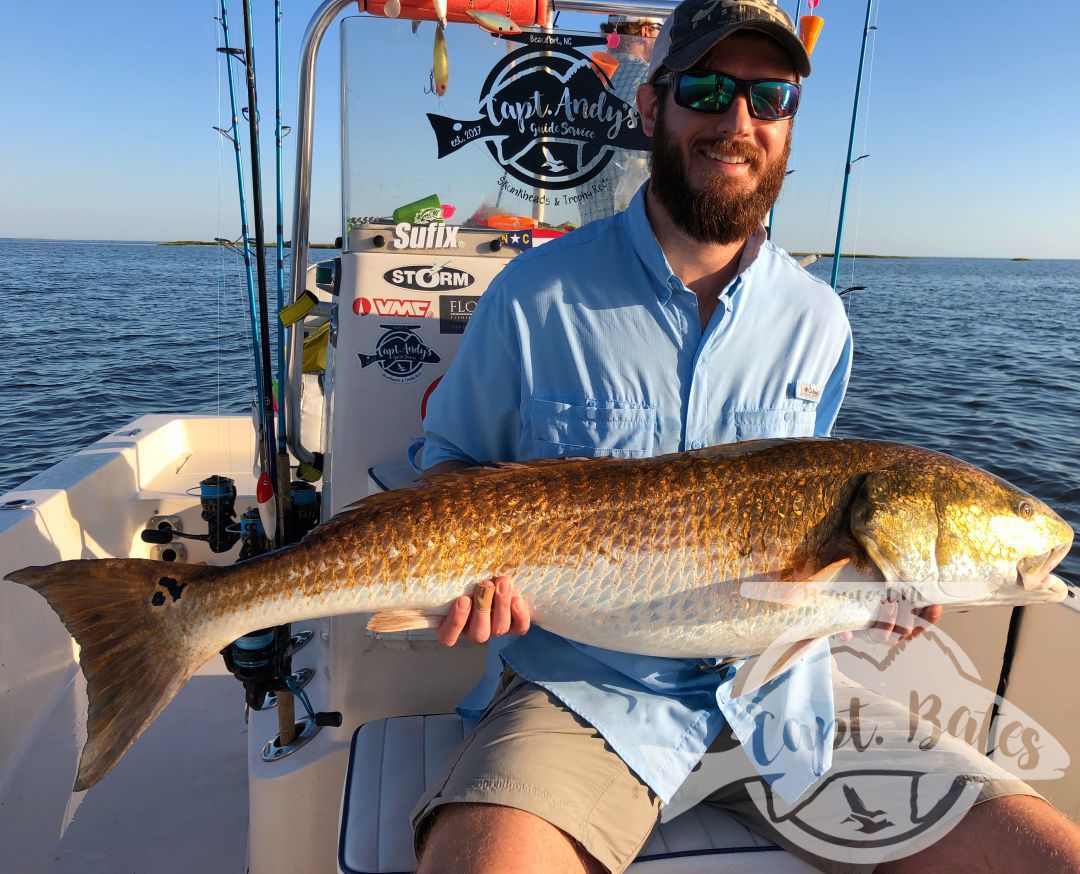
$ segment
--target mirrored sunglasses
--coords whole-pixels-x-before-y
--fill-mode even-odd
[[[656,79],[656,84],[670,85],[677,105],[700,112],[713,113],[725,113],[740,93],[746,93],[749,112],[752,117],[762,120],[773,121],[791,118],[796,114],[801,92],[800,84],[783,80],[764,79],[758,80],[744,80],[719,71],[703,70],[692,70],[684,72],[666,72]]]

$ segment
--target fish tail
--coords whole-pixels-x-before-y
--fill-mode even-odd
[[[186,633],[178,610],[187,587],[225,572],[225,568],[182,565],[138,559],[70,560],[42,567],[29,567],[5,576],[7,580],[30,587],[43,596],[80,647],[80,663],[87,682],[88,706],[87,740],[81,756],[74,791],[85,790],[102,779],[193,674],[220,646],[203,645]]]

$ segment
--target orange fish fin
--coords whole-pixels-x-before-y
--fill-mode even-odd
[[[759,655],[748,658],[744,664],[737,669],[731,692],[732,697],[738,697],[755,691],[792,667],[807,654],[810,648],[819,641],[819,637],[794,641],[783,641],[775,643]]]
[[[438,627],[445,618],[445,614],[436,614],[407,609],[400,610],[388,610],[377,613],[372,616],[367,625],[368,630],[377,633],[387,633],[434,628]]]
[[[395,512],[400,504],[412,501],[416,490],[476,479],[484,479],[510,475],[516,471],[554,467],[571,468],[576,465],[589,465],[592,471],[624,460],[611,458],[596,459],[575,457],[546,459],[524,462],[497,462],[424,477],[398,489],[372,494],[344,506],[335,519],[339,519],[345,512],[358,510]]]
[[[851,557],[846,557],[829,564],[822,568],[809,578],[808,582],[815,583],[826,583],[834,581],[839,575],[841,571],[852,563]]]
[[[73,792],[87,789],[103,778],[174,696],[192,674],[230,641],[197,639],[187,630],[183,611],[197,589],[205,587],[230,569],[133,559],[69,560],[42,567],[29,567],[7,575],[5,579],[33,588],[45,598],[80,647],[79,661],[88,685],[87,741],[82,751]]]
[[[417,485],[424,486],[459,480],[463,478],[483,478],[508,472],[529,469],[542,469],[550,467],[563,467],[584,462],[595,463],[595,460],[578,457],[566,457],[551,459],[541,459],[523,462],[492,462],[448,472],[424,477]]]
[[[780,603],[791,609],[795,609],[819,597],[825,592],[829,585],[835,581],[843,570],[852,564],[851,557],[845,557],[829,564],[818,570],[803,583],[790,585],[779,598]]]

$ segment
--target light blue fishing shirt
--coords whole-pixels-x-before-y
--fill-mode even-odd
[[[646,217],[644,185],[626,210],[517,256],[490,284],[465,331],[459,353],[429,401],[425,422],[424,469],[448,461],[479,463],[574,456],[639,458],[754,438],[829,435],[850,377],[851,331],[840,298],[758,233],[747,243],[738,274],[723,291],[706,331],[701,330],[696,297],[672,271]],[[732,700],[729,694],[735,667],[715,668],[716,661],[646,657],[587,646],[538,629],[522,637],[492,641],[486,677],[462,704],[462,714],[476,716],[492,699],[502,658],[524,678],[545,688],[596,728],[630,768],[667,804],[725,724],[729,724],[757,769],[784,799],[793,800],[830,767],[834,729],[831,669],[827,642],[822,640],[802,662],[755,693]]]

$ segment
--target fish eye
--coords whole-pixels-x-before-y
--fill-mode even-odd
[[[1017,511],[1020,516],[1025,519],[1030,519],[1034,514],[1034,508],[1030,502],[1022,501],[1018,506]]]

